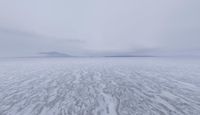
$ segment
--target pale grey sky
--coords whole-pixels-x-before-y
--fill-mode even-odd
[[[148,52],[155,52],[164,51],[168,52],[188,50],[188,51],[200,49],[200,0],[0,0],[0,57],[17,56],[25,56],[34,55],[39,52],[56,51],[68,53],[74,55],[84,55],[113,52],[114,53],[132,53],[141,51]]]

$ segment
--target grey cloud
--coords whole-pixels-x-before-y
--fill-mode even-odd
[[[80,51],[81,45],[81,44],[85,44],[83,40],[76,39],[52,38],[51,38],[47,36],[38,35],[33,33],[29,33],[21,31],[5,29],[0,28],[0,39],[1,37],[0,48],[1,56],[4,57],[23,56],[31,56],[35,55],[39,52],[46,51],[52,51],[56,50],[66,52],[71,52],[70,50],[74,51],[72,53],[76,54],[76,50],[72,49],[78,47],[80,47],[80,48],[76,49]]]

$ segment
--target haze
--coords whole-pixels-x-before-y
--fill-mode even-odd
[[[0,57],[31,56],[37,55],[40,52],[56,51],[78,56],[91,56],[119,54],[128,55],[168,55],[181,54],[194,55],[198,54],[200,47],[199,43],[200,43],[200,0],[83,0],[26,0],[0,0]]]

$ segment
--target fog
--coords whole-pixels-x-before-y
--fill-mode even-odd
[[[25,56],[32,56],[36,55],[40,52],[56,51],[79,56],[91,56],[119,54],[128,55],[167,55],[182,54],[193,55],[200,52],[200,12],[200,0],[151,0],[152,1],[144,0],[75,0],[71,1],[67,0],[6,0],[0,0],[0,57]]]

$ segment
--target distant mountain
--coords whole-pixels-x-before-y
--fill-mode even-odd
[[[45,57],[71,57],[73,56],[63,53],[54,51],[52,52],[40,52],[39,54]]]

